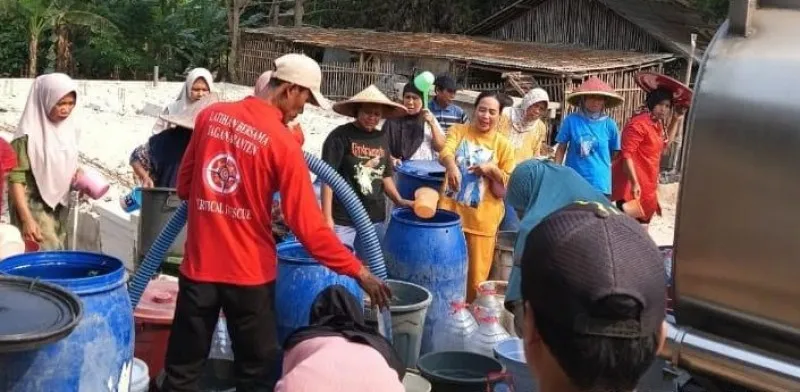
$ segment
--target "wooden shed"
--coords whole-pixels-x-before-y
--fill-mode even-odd
[[[389,95],[394,95],[394,83],[407,81],[420,70],[454,74],[462,87],[481,90],[481,86],[496,88],[503,85],[503,75],[507,73],[524,73],[549,92],[552,101],[561,103],[565,107],[565,92],[571,91],[588,75],[597,75],[611,83],[626,99],[626,104],[614,110],[615,118],[624,119],[641,103],[642,97],[633,80],[633,75],[642,70],[662,71],[675,57],[674,53],[652,52],[645,53],[625,50],[601,50],[546,43],[510,42],[495,39],[457,35],[368,31],[370,30],[268,27],[256,29],[245,29],[242,33],[238,65],[242,83],[251,85],[260,73],[271,68],[274,59],[286,53],[299,52],[305,53],[320,62],[324,73],[323,92],[334,100],[350,97],[370,84],[375,84]]]
[[[700,13],[689,4],[689,0],[519,0],[464,32],[468,35],[485,36],[502,40],[573,45],[591,49],[608,50],[626,50],[647,53],[670,52],[681,58],[688,58],[691,54],[691,34],[697,34],[697,49],[694,53],[695,60],[699,61],[717,27],[705,21]]]

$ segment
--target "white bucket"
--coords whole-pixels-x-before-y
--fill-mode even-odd
[[[403,381],[403,385],[406,392],[430,392],[432,388],[431,383],[424,378],[419,375],[409,372],[407,372],[404,377]]]
[[[149,369],[146,363],[138,358],[134,358],[133,363],[131,381],[130,388],[130,392],[148,392],[149,388],[150,381],[149,374]]]
[[[20,231],[15,226],[8,224],[0,224],[0,260],[26,252],[25,251],[25,242],[24,242]]]

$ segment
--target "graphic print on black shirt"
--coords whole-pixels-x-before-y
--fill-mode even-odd
[[[323,145],[322,154],[323,160],[330,165],[341,175],[357,194],[369,215],[372,222],[382,222],[385,218],[385,202],[383,178],[393,176],[393,170],[389,160],[388,137],[384,132],[380,131],[367,132],[359,128],[353,122],[338,127],[331,132]],[[353,223],[343,206],[334,196],[333,209],[333,218],[336,225],[352,226]]]

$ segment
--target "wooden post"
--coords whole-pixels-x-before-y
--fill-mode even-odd
[[[674,151],[671,164],[671,169],[673,173],[679,173],[681,170],[684,152],[682,145],[685,128],[686,120],[684,117],[684,120],[677,131],[674,146]],[[691,86],[691,79],[697,42],[697,34],[691,34],[690,38],[691,40],[691,48],[690,55],[687,62],[687,66],[685,82],[686,86]]]
[[[155,65],[157,66],[154,66],[153,75],[153,85],[155,88],[158,84],[159,74],[159,66]]]

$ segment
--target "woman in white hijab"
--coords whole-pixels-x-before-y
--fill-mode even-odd
[[[189,105],[199,100],[214,90],[213,81],[213,77],[209,70],[202,68],[195,68],[188,73],[183,86],[177,100],[166,106],[160,116],[174,115],[180,113]],[[147,143],[135,148],[131,155],[129,162],[133,169],[135,180],[145,187],[153,187],[153,176],[150,155]],[[153,127],[153,135],[171,127],[169,123],[160,118]]]
[[[9,192],[12,203],[11,222],[22,231],[24,238],[39,242],[42,250],[53,250],[64,249],[66,237],[66,221],[68,198],[73,180],[78,170],[78,143],[79,131],[72,112],[76,103],[77,84],[68,76],[59,72],[37,77],[32,85],[24,111],[11,144],[18,158],[17,165],[9,174]]]
[[[519,105],[506,109],[500,128],[510,140],[515,150],[516,163],[520,163],[529,159],[539,157],[542,144],[545,140],[547,131],[546,125],[541,119],[547,109],[549,101],[548,93],[543,88],[534,88],[527,92]]]

